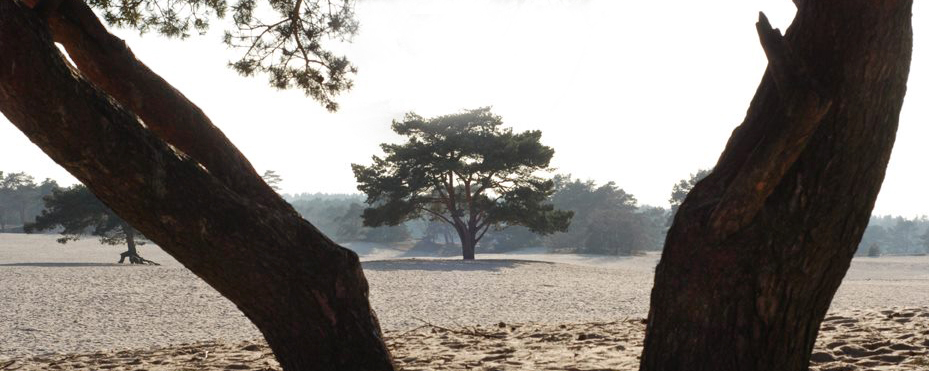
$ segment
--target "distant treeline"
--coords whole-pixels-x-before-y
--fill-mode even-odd
[[[672,209],[647,205],[639,205],[635,197],[612,182],[597,185],[594,181],[575,179],[570,175],[555,175],[555,191],[549,200],[556,208],[575,212],[568,231],[545,236],[536,235],[523,227],[515,226],[497,231],[490,231],[478,246],[478,252],[501,252],[528,247],[546,247],[549,251],[618,255],[627,255],[642,251],[658,251],[662,248],[666,232],[673,216]],[[397,226],[372,228],[363,225],[361,215],[366,206],[364,196],[360,194],[301,193],[282,195],[301,215],[334,240],[341,242],[361,241],[391,244],[410,244],[423,251],[437,250],[458,251],[452,247],[459,242],[456,233],[446,224],[424,219],[410,221]],[[23,224],[32,223],[45,207],[43,198],[60,186],[49,178],[38,184],[33,177],[23,172],[8,173],[0,172],[0,233],[21,233]],[[900,216],[872,216],[857,253],[865,255],[876,250],[882,254],[921,254],[929,252],[929,218],[921,216],[910,219]],[[701,171],[673,185],[670,201],[673,206],[679,205],[692,186],[708,172]]]
[[[60,188],[54,180],[46,179],[40,183],[36,182],[34,177],[23,172],[4,173],[0,170],[0,232],[23,232],[23,225],[34,221],[44,208],[43,197],[51,194],[53,190]]]
[[[908,219],[901,216],[884,215],[871,217],[867,228],[863,236],[857,252],[858,255],[873,255],[882,254],[899,255],[922,254],[929,253],[929,219],[925,215]]]

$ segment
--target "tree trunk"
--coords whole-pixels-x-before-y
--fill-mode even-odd
[[[136,232],[130,225],[125,224],[121,227],[127,243],[127,251],[121,254],[118,263],[122,264],[128,257],[131,264],[161,265],[155,262],[145,259],[137,252],[135,238]]]
[[[735,130],[711,175],[696,185],[681,206],[669,233],[656,273],[640,370],[806,370],[819,326],[858,246],[883,179],[894,140],[906,86],[912,45],[911,16],[912,0],[856,0],[834,1],[796,0],[798,14],[784,38],[762,18],[757,27],[769,64],[743,124]]]
[[[137,264],[137,259],[138,255],[134,238],[134,231],[130,228],[124,225],[122,229],[125,234],[125,237],[127,245],[127,251],[121,254],[118,263],[122,264],[127,258],[130,260],[130,264]]]
[[[462,250],[463,260],[475,260],[475,250],[476,242],[474,234],[472,231],[470,231],[464,223],[460,223],[454,227],[458,233],[461,244]]]
[[[462,243],[463,259],[466,260],[475,260],[475,249],[476,245],[472,238],[466,238],[462,239]]]
[[[88,187],[113,210],[239,307],[260,329],[285,370],[393,370],[392,361],[384,343],[377,319],[368,302],[368,288],[357,255],[329,240],[282,201],[268,202],[264,188],[239,193],[244,184],[255,184],[248,175],[234,188],[236,173],[225,177],[215,175],[206,164],[176,151],[121,106],[75,73],[53,45],[45,24],[34,11],[17,2],[0,0],[0,111],[46,153]]]

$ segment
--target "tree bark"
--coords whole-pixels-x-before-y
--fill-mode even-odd
[[[657,268],[640,370],[806,370],[819,326],[858,246],[882,183],[895,136],[908,76],[912,45],[911,14],[912,0],[857,0],[835,1],[797,0],[798,13],[784,38],[762,16],[757,27],[769,64],[743,124],[734,131],[712,174],[695,186],[677,212]]]
[[[261,178],[248,161],[211,121],[202,110],[162,78],[137,59],[124,41],[109,33],[87,4],[81,0],[25,0],[41,3],[38,7],[47,17],[53,39],[65,48],[83,76],[140,118],[144,125],[163,140],[204,166],[216,177],[238,193],[274,206],[289,207]]]
[[[467,236],[461,236],[462,244],[463,260],[475,260],[475,253],[476,245],[475,241],[471,238]]]
[[[103,202],[235,304],[261,330],[285,370],[393,370],[392,361],[384,343],[379,325],[367,299],[368,288],[357,255],[329,240],[282,201],[268,202],[262,190],[241,193],[242,184],[255,184],[249,180],[232,187],[236,174],[225,177],[217,175],[203,163],[175,150],[122,107],[72,70],[53,44],[44,21],[21,3],[0,0],[0,111],[47,154],[95,192]]]

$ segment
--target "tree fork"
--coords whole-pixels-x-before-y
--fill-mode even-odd
[[[676,214],[656,274],[640,370],[806,370],[820,324],[857,248],[884,178],[904,98],[912,48],[911,0],[867,0],[825,1],[796,1],[798,11],[792,24],[783,38],[762,16],[757,26],[769,65],[743,122],[734,132],[712,173],[694,187]]]
[[[384,343],[378,322],[367,300],[368,288],[357,255],[335,244],[289,208],[242,195],[189,158],[171,148],[105,94],[74,73],[52,42],[45,24],[34,11],[15,1],[0,0],[0,111],[49,156],[94,191],[103,202],[235,304],[260,329],[285,370],[393,370],[392,361]]]

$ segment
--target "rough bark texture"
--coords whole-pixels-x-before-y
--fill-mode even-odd
[[[712,174],[695,186],[681,206],[666,240],[664,253],[656,270],[641,370],[806,370],[819,326],[858,246],[883,179],[894,140],[906,87],[912,44],[911,17],[912,0],[859,0],[829,1],[797,0],[798,13],[784,38],[762,17],[757,28],[770,63],[743,124],[735,130]]]
[[[393,370],[393,366],[367,298],[367,285],[356,254],[330,241],[283,202],[269,201],[262,188],[247,189],[252,180],[236,181],[238,174],[219,175],[210,167],[172,148],[156,130],[149,131],[136,117],[70,68],[53,44],[45,22],[25,5],[9,0],[0,0],[0,111],[46,153],[94,191],[107,205],[234,303],[260,328],[285,370]]]
[[[263,181],[247,160],[199,108],[157,74],[136,58],[124,41],[109,33],[87,4],[80,0],[46,0],[37,8],[46,15],[53,39],[65,48],[83,76],[140,118],[147,128],[178,150],[200,163],[229,187],[241,195],[262,201],[267,204],[283,206],[284,202]]]

